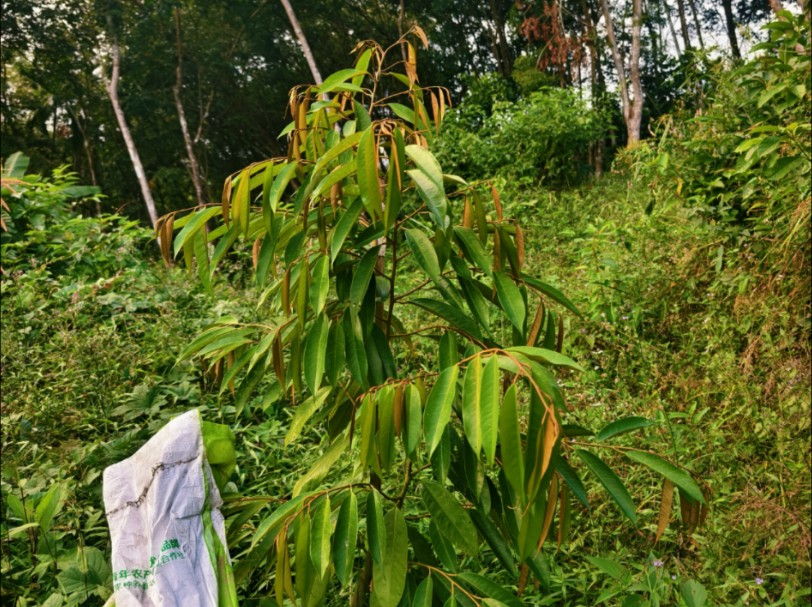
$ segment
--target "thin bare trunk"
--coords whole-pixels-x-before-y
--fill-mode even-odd
[[[197,203],[199,205],[205,204],[204,190],[201,177],[198,160],[195,153],[192,139],[189,130],[181,97],[182,83],[182,59],[183,55],[181,33],[180,14],[177,7],[174,12],[176,29],[176,38],[178,57],[176,71],[176,82],[173,88],[174,98],[176,108],[186,149],[189,166]]]
[[[697,34],[698,39],[700,47],[704,51],[705,47],[698,15],[698,11],[694,0],[688,0]]]
[[[584,24],[587,34],[587,46],[589,54],[590,68],[590,78],[592,99],[595,106],[599,103],[602,93],[601,86],[599,82],[599,60],[597,50],[597,35],[593,21],[585,0],[580,0],[580,4],[584,20]],[[596,177],[600,177],[602,173],[603,145],[603,139],[602,139],[592,146],[590,153],[592,164]]]
[[[625,117],[626,109],[630,107],[630,102],[625,73],[625,60],[621,50],[618,46],[614,31],[614,27],[607,0],[601,0],[601,5],[606,23],[607,37],[609,41],[612,56],[617,73],[619,90],[623,109]]]
[[[741,58],[741,54],[737,39],[736,28],[732,7],[732,0],[722,0],[722,2],[725,18],[726,26],[732,54],[734,58]]]
[[[399,9],[397,21],[397,25],[398,35],[399,39],[404,37],[404,32],[403,25],[405,14],[405,0],[400,0],[399,5]],[[402,58],[405,64],[408,60],[406,46],[401,43],[400,47]]]
[[[89,138],[85,129],[82,125],[79,114],[70,105],[66,105],[66,109],[70,116],[72,124],[79,132],[91,182],[94,186],[98,185],[95,169],[92,150]],[[101,201],[97,199],[95,203],[96,213],[98,217],[102,214]],[[79,165],[78,160],[75,163],[78,168]]]
[[[630,64],[630,74],[633,100],[627,115],[628,147],[633,147],[639,142],[642,117],[643,101],[643,94],[640,71],[641,39],[642,13],[642,0],[633,0],[632,42]]]
[[[678,13],[682,35],[686,52],[692,50],[685,11],[684,0],[677,0]]]
[[[297,39],[300,45],[314,80],[314,84],[319,85],[323,82],[321,75],[319,71],[312,52],[304,33],[292,7],[289,0],[280,0],[286,12]]]
[[[632,40],[629,74],[632,90],[630,95],[628,88],[625,63],[625,59],[619,47],[615,36],[613,23],[607,0],[600,0],[606,23],[606,28],[611,50],[617,73],[619,90],[621,97],[624,118],[627,128],[627,147],[635,147],[639,141],[643,99],[640,71],[640,37],[642,18],[642,0],[633,0],[633,16],[631,36]]]
[[[668,24],[678,55],[682,55],[682,51],[680,48],[678,37],[676,33],[671,15],[671,11],[669,6],[667,2],[664,2],[664,6]]]
[[[158,217],[156,209],[142,163],[124,115],[118,95],[118,84],[120,72],[120,51],[117,38],[110,32],[112,61],[112,71],[110,79],[105,82],[105,87],[113,108],[114,113],[137,178],[152,226],[156,225]],[[103,77],[107,77],[102,70]]]

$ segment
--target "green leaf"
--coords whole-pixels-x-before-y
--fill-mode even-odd
[[[310,596],[313,591],[314,582],[311,561],[309,557],[310,517],[308,513],[304,512],[297,517],[295,528],[295,552],[296,556],[295,565],[295,583],[296,591],[303,600],[303,602]]]
[[[524,488],[524,457],[522,451],[520,429],[517,408],[516,387],[513,383],[508,389],[504,396],[500,413],[499,427],[500,449],[503,470],[507,479],[519,500],[523,505],[526,500]]]
[[[503,587],[483,576],[472,572],[462,572],[457,576],[470,586],[481,596],[494,599],[509,607],[524,607],[524,602],[519,599],[514,595]]]
[[[377,165],[378,159],[374,129],[372,125],[363,131],[359,140],[357,156],[357,177],[362,201],[366,210],[373,219],[381,216],[381,196]]]
[[[559,455],[555,456],[553,463],[555,469],[563,479],[582,504],[589,510],[590,507],[586,490],[579,476],[564,458]]]
[[[694,580],[687,580],[681,584],[679,588],[680,594],[685,603],[686,607],[706,607],[708,604],[708,598],[706,589],[702,584]]]
[[[331,233],[330,250],[330,262],[334,262],[343,245],[346,238],[352,229],[356,224],[358,218],[363,209],[363,205],[360,199],[356,199],[345,212],[341,214],[334,227]]]
[[[440,229],[445,229],[447,222],[447,204],[443,189],[434,182],[424,173],[417,169],[406,170],[406,172],[415,184],[420,196],[427,205],[431,214],[433,220]]]
[[[391,386],[384,386],[378,393],[378,420],[377,449],[381,468],[384,473],[388,473],[391,466],[395,451],[394,423],[393,419],[394,409],[394,391]]]
[[[445,331],[440,340],[439,349],[440,371],[459,362],[458,344],[455,333],[452,331]]]
[[[342,181],[355,172],[357,167],[355,161],[351,161],[337,167],[333,170],[320,181],[311,194],[311,200],[317,200],[321,195],[329,192],[334,185]]]
[[[287,446],[295,440],[299,435],[307,422],[324,403],[331,392],[331,387],[323,387],[314,395],[312,395],[298,406],[295,413],[285,438],[284,445]]]
[[[345,340],[342,323],[339,320],[331,322],[328,334],[327,347],[327,352],[325,362],[325,370],[330,384],[335,387],[341,374],[344,370],[345,356]]]
[[[212,294],[212,290],[207,238],[205,229],[197,232],[193,238],[193,243],[194,255],[197,267],[198,278],[206,291]]]
[[[379,247],[375,246],[367,250],[356,266],[350,289],[349,301],[359,306],[363,300],[373,276],[375,265],[378,255]]]
[[[660,457],[650,453],[639,451],[624,451],[625,455],[631,459],[643,464],[669,480],[695,500],[701,503],[706,503],[704,496],[701,490],[690,474],[684,470],[677,467]]]
[[[335,146],[331,148],[322,154],[313,169],[313,174],[317,176],[326,169],[330,162],[337,158],[346,151],[358,143],[362,137],[362,133],[354,133],[338,142]],[[349,166],[355,163],[348,163]],[[314,198],[316,194],[314,189]]]
[[[64,486],[60,483],[54,483],[40,499],[35,510],[35,519],[45,533],[50,530],[53,519],[61,509],[65,501]]]
[[[554,366],[564,366],[579,371],[583,371],[583,368],[570,358],[558,352],[544,348],[529,346],[516,346],[507,348],[507,351],[519,353],[533,360],[546,364]]]
[[[205,227],[206,222],[218,214],[222,210],[218,207],[210,207],[194,213],[189,221],[185,224],[183,228],[176,236],[173,244],[174,250],[174,257],[176,257],[185,244],[190,241],[197,233]]]
[[[325,368],[329,322],[326,316],[322,314],[317,316],[305,340],[304,347],[304,372],[306,384],[310,390],[311,394],[317,393],[319,389]]]
[[[284,192],[293,177],[298,166],[297,162],[291,162],[284,167],[275,178],[273,184],[268,192],[268,205],[273,211],[277,210],[279,203]]]
[[[581,316],[581,314],[575,305],[555,287],[525,274],[521,274],[521,280],[528,285],[562,305],[577,315]]]
[[[604,441],[611,437],[631,431],[656,425],[656,423],[643,417],[632,416],[613,421],[609,424],[599,431],[596,437],[597,441]]]
[[[267,517],[261,521],[253,535],[251,543],[252,549],[269,536],[271,536],[271,543],[279,531],[289,522],[288,517],[297,512],[304,499],[310,494],[301,494],[291,499],[279,507]]]
[[[316,315],[321,314],[327,299],[330,285],[329,278],[329,258],[321,254],[313,266],[310,289],[308,293],[311,305]]]
[[[442,192],[443,190],[443,175],[441,167],[435,156],[429,150],[417,145],[407,145],[405,148],[406,155],[414,162],[418,169],[428,177]]]
[[[464,253],[468,259],[484,273],[488,276],[492,278],[492,263],[479,239],[473,230],[463,227],[455,227],[454,231]]]
[[[411,607],[432,607],[433,599],[433,583],[431,575],[429,575],[420,583],[416,590],[411,603]]]
[[[452,405],[456,392],[456,386],[459,370],[459,366],[455,365],[443,370],[434,385],[427,400],[423,418],[424,435],[427,443],[428,454],[429,458],[441,440],[442,434],[450,419]]]
[[[379,567],[383,567],[386,550],[386,540],[383,511],[380,495],[377,490],[372,489],[367,496],[367,509],[366,513],[367,527],[367,537],[370,553],[373,559],[373,563]]]
[[[453,545],[445,536],[441,534],[435,521],[430,520],[428,532],[432,550],[435,553],[445,569],[452,572],[456,572],[458,568],[458,560],[456,552]]]
[[[376,393],[370,393],[366,394],[358,411],[358,419],[357,430],[360,434],[360,461],[364,469],[374,462],[374,445],[375,429],[376,409],[377,405],[376,398]]]
[[[355,67],[359,74],[353,78],[352,83],[358,87],[363,81],[365,75],[366,75],[370,60],[373,54],[373,48],[368,48],[362,52],[356,61]]]
[[[336,72],[327,77],[317,89],[317,92],[321,95],[334,91],[338,86],[355,77],[364,74],[365,70],[352,68],[348,69],[343,69]]]
[[[412,125],[414,125],[415,121],[414,116],[414,110],[402,104],[398,103],[389,103],[388,105],[392,110],[398,117]]]
[[[15,152],[10,155],[3,164],[2,172],[2,176],[7,178],[20,179],[24,177],[29,165],[29,157],[20,152]]]
[[[422,405],[420,394],[418,390],[413,384],[408,384],[405,389],[405,394],[404,398],[406,417],[404,444],[407,456],[412,456],[416,449],[419,443],[421,433]]]
[[[353,491],[349,489],[347,497],[342,504],[338,516],[333,541],[333,557],[336,576],[342,586],[346,587],[351,580],[355,550],[357,540],[358,520],[358,514],[357,499]]]
[[[469,514],[475,526],[481,535],[485,540],[502,566],[510,575],[515,577],[517,573],[515,566],[515,560],[508,545],[499,530],[489,517],[479,509],[470,509]]]
[[[343,330],[345,341],[346,361],[352,377],[359,386],[367,387],[368,360],[364,348],[363,332],[359,318],[356,310],[352,308],[347,308],[343,318]]]
[[[331,512],[329,494],[325,494],[318,502],[318,504],[312,516],[310,535],[310,547],[309,552],[311,561],[316,571],[320,577],[325,574],[330,564],[331,556],[331,523],[330,518]]]
[[[482,375],[482,383],[480,395],[480,417],[482,444],[484,452],[489,464],[494,465],[496,447],[499,430],[499,371],[498,360],[496,356],[491,356],[484,367]]]
[[[100,549],[93,547],[84,547],[77,549],[75,559],[57,575],[57,580],[63,593],[67,595],[77,595],[86,598],[90,595],[94,594],[106,597],[109,593],[108,587],[112,587],[112,572],[111,567]]]
[[[422,500],[427,510],[431,513],[432,519],[441,533],[457,546],[471,554],[476,554],[479,548],[476,529],[466,511],[454,497],[439,483],[424,478],[422,482],[423,489],[422,494]]]
[[[481,408],[482,404],[481,393],[483,379],[482,374],[482,366],[480,357],[476,356],[468,363],[463,380],[462,407],[463,426],[465,431],[465,437],[470,445],[473,452],[478,460],[482,445],[482,413]]]
[[[622,512],[635,524],[637,523],[635,508],[633,501],[625,486],[617,476],[602,460],[593,454],[584,450],[576,449],[575,452],[588,468],[596,477],[619,507]]]
[[[346,434],[335,440],[324,452],[310,467],[306,473],[298,478],[292,490],[292,496],[294,497],[298,495],[311,484],[320,482],[328,473],[333,465],[345,452],[349,445],[349,439]]]
[[[385,521],[386,531],[386,559],[382,566],[377,566],[373,560],[373,584],[370,599],[370,607],[397,607],[404,592],[408,565],[408,547],[406,522],[402,511],[398,508],[394,508],[387,513]]]
[[[621,564],[616,561],[604,558],[588,556],[584,557],[592,564],[600,570],[615,579],[620,579],[626,573],[626,569]]]
[[[498,298],[501,306],[511,322],[520,334],[524,335],[526,314],[525,304],[519,289],[513,281],[503,272],[498,271],[493,273],[494,284],[496,288]]]
[[[433,282],[439,281],[441,274],[441,270],[437,254],[433,244],[422,230],[418,229],[410,229],[406,231],[406,240],[419,266],[423,269]]]
[[[475,339],[479,339],[481,335],[478,327],[464,311],[448,303],[428,298],[416,298],[405,303],[416,305],[448,321],[450,325],[460,330]]]

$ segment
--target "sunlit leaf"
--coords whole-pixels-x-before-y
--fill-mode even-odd
[[[672,482],[693,499],[702,504],[706,502],[701,490],[690,474],[686,471],[677,467],[660,457],[651,453],[640,451],[624,451],[624,454],[631,459],[643,464],[661,475]]]
[[[336,575],[342,586],[347,586],[351,579],[357,537],[358,521],[358,514],[357,499],[354,492],[350,490],[339,511],[333,538],[333,557]]]
[[[430,393],[427,401],[423,417],[423,423],[424,433],[427,445],[427,450],[429,457],[433,453],[440,441],[443,432],[450,419],[452,405],[456,392],[456,384],[460,367],[454,365],[441,372]]]
[[[622,512],[636,525],[637,520],[634,503],[628,491],[625,486],[615,473],[598,457],[591,453],[580,449],[574,451],[596,477],[619,507]]]
[[[437,524],[439,531],[456,545],[471,554],[477,554],[479,546],[476,529],[467,513],[454,496],[450,493],[439,483],[425,479],[421,482],[423,489],[421,496],[426,509],[430,512],[433,520]]]

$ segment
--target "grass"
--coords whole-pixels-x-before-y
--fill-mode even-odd
[[[638,466],[620,465],[633,492],[640,521],[634,529],[594,485],[588,485],[593,508],[577,510],[569,543],[548,547],[551,563],[548,587],[529,590],[526,599],[537,605],[612,605],[634,591],[676,605],[676,588],[690,580],[701,582],[716,605],[799,605],[810,600],[810,378],[808,262],[788,266],[783,281],[741,247],[717,252],[724,239],[677,203],[660,200],[649,210],[650,190],[620,174],[580,189],[558,193],[501,184],[506,209],[524,228],[529,271],[560,287],[584,313],[582,317],[567,317],[565,351],[586,367],[586,373],[564,377],[572,421],[595,429],[620,416],[642,415],[658,422],[641,438],[621,438],[617,444],[653,448],[692,470],[710,491],[710,512],[704,524],[690,536],[675,519],[658,544],[654,542],[661,489],[658,480]],[[190,407],[201,406],[207,418],[234,424],[231,396],[219,400],[204,375],[190,365],[176,363],[178,353],[209,319],[244,308],[249,298],[239,289],[219,290],[217,301],[202,293],[189,276],[144,259],[139,266],[76,284],[33,271],[2,282],[2,436],[3,444],[2,603],[39,604],[61,590],[71,604],[102,604],[110,584],[102,565],[92,571],[99,583],[70,591],[68,571],[76,565],[76,547],[92,547],[109,556],[109,543],[101,506],[101,470],[132,453],[170,417]],[[254,400],[255,420],[237,423],[239,468],[235,481],[243,495],[285,494],[318,453],[322,436],[316,432],[288,450],[282,447],[287,415]],[[64,498],[50,533],[34,537],[9,507],[9,495],[34,504],[54,482],[64,486]],[[603,454],[611,464],[625,458],[608,448]]]

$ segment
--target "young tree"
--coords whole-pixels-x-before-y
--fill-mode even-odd
[[[320,85],[323,81],[313,54],[306,37],[293,8],[289,0],[280,0],[282,4],[290,22],[296,38],[300,46],[314,80],[315,84]]]
[[[253,243],[252,260],[260,298],[258,322],[223,317],[192,342],[181,356],[202,358],[221,382],[221,394],[233,387],[236,416],[248,420],[262,417],[271,405],[292,413],[284,442],[292,445],[318,426],[324,449],[312,468],[296,480],[290,496],[255,496],[230,503],[227,513],[241,541],[235,575],[238,583],[256,574],[265,589],[272,571],[277,604],[300,600],[304,606],[320,606],[328,589],[338,589],[349,604],[396,607],[408,591],[420,605],[445,604],[451,596],[465,596],[474,604],[523,605],[511,592],[473,570],[457,571],[459,550],[473,563],[486,545],[521,594],[532,576],[545,577],[545,541],[566,541],[574,501],[589,503],[575,462],[597,477],[625,516],[636,522],[635,505],[619,477],[580,438],[577,447],[567,440],[566,405],[555,374],[580,367],[562,353],[564,328],[559,310],[578,311],[556,288],[526,273],[523,231],[505,216],[496,190],[484,181],[471,183],[445,172],[428,148],[447,107],[447,92],[418,86],[412,39],[405,39],[407,62],[386,60],[400,49],[366,45],[353,66],[327,77],[320,86],[299,87],[292,92],[288,156],[255,162],[226,179],[222,202],[181,217],[167,216],[158,224],[166,256],[173,255],[168,241],[176,228],[174,252],[182,255],[210,290],[214,270],[238,239]],[[624,454],[665,476],[668,510],[675,484],[697,520],[704,496],[691,476],[651,453],[631,449]],[[632,417],[601,431],[600,440],[648,425]],[[240,529],[255,514],[260,516],[249,538]],[[222,223],[209,232],[205,226],[219,215]],[[251,396],[261,388],[264,404]],[[425,43],[423,30],[412,30]]]
[[[722,4],[725,18],[725,27],[728,37],[732,56],[737,59],[741,59],[741,55],[736,32],[736,24],[733,13],[732,0],[722,0]]]
[[[183,87],[183,53],[180,14],[180,10],[176,7],[174,12],[176,31],[177,54],[176,81],[173,87],[173,95],[184,142],[197,204],[201,205],[206,202],[205,187],[201,173],[199,163],[194,148],[194,143],[189,130],[181,95]]]
[[[102,66],[102,78],[116,118],[122,136],[141,190],[142,195],[152,226],[155,227],[158,217],[151,190],[136,146],[125,117],[118,94],[118,86],[120,74],[120,50],[117,35],[113,30],[112,19],[108,17],[108,29],[107,33],[110,57],[112,64],[109,79],[106,73],[106,68]]]
[[[643,93],[640,74],[641,35],[642,11],[642,0],[633,0],[631,39],[631,52],[627,68],[624,54],[617,41],[608,0],[601,0],[606,29],[612,55],[616,70],[624,118],[627,129],[627,147],[635,147],[640,139],[643,103]]]

